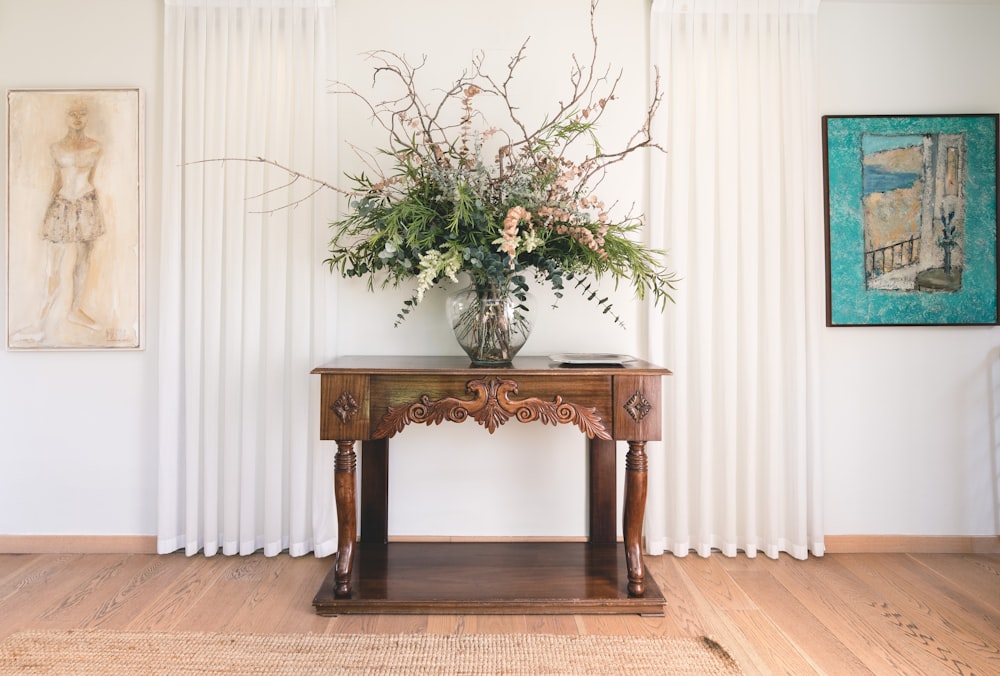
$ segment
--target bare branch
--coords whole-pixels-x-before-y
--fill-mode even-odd
[[[320,189],[328,189],[343,195],[352,194],[327,182],[304,173],[290,168],[276,161],[258,156],[253,158],[243,157],[223,157],[189,161],[185,165],[232,162],[255,163],[271,166],[286,172],[292,179],[288,184],[267,190],[258,196],[262,196],[269,193],[289,186],[300,179],[314,184]]]
[[[371,289],[378,278],[382,286],[417,278],[417,293],[407,306],[415,305],[429,287],[459,271],[500,283],[533,267],[536,276],[561,293],[564,280],[575,279],[591,289],[588,277],[612,276],[614,283],[629,282],[640,299],[649,292],[659,306],[669,298],[675,278],[660,262],[663,253],[636,241],[633,235],[643,222],[630,211],[624,218],[610,215],[618,201],[607,204],[596,195],[611,168],[639,150],[663,150],[653,140],[651,126],[662,100],[658,73],[639,128],[624,142],[603,147],[596,132],[622,84],[623,71],[598,65],[599,44],[595,16],[598,0],[590,0],[589,54],[570,56],[567,89],[541,120],[531,119],[521,106],[514,85],[527,58],[530,39],[525,39],[496,75],[488,71],[484,52],[475,52],[468,66],[444,88],[426,89],[420,79],[428,57],[414,61],[386,49],[365,54],[372,69],[369,95],[345,82],[332,82],[328,91],[361,101],[373,126],[386,132],[386,145],[371,150],[348,144],[366,169],[348,177],[348,191],[261,157],[221,159],[264,163],[286,172],[288,181],[252,197],[257,200],[307,181],[312,190],[281,208],[293,208],[325,189],[350,197],[350,206],[333,224],[327,266],[348,277],[366,277]],[[500,117],[493,126],[486,115]]]

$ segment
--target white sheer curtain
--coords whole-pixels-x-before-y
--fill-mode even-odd
[[[282,209],[307,194],[308,186],[281,187],[288,175],[256,162],[200,162],[216,158],[268,158],[310,175],[329,179],[332,175],[334,108],[327,105],[326,85],[333,75],[333,0],[165,0],[163,191],[162,237],[160,254],[159,485],[158,550],[164,552],[246,554],[254,551],[328,554],[336,549],[336,523],[332,495],[332,452],[318,452],[318,386],[309,374],[324,342],[324,302],[329,276],[322,264],[331,200],[323,194]]]
[[[655,134],[667,153],[653,159],[650,218],[652,243],[666,248],[683,279],[674,308],[650,323],[651,356],[676,371],[665,387],[667,436],[651,461],[651,499],[646,528],[648,550],[707,555],[713,550],[775,556],[784,551],[797,558],[823,554],[816,366],[818,333],[823,324],[821,162],[820,119],[817,110],[816,0],[653,0],[651,22],[651,59],[659,71],[666,98]]]

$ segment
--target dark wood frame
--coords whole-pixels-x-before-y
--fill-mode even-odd
[[[621,366],[561,367],[542,357],[516,358],[511,366],[473,368],[464,357],[342,357],[312,372],[321,376],[321,439],[337,441],[335,481],[339,544],[335,563],[313,602],[319,615],[346,613],[662,613],[663,598],[653,579],[646,577],[641,548],[647,477],[646,442],[661,438],[660,385],[668,370],[638,360]],[[388,527],[389,439],[410,425],[465,421],[471,419],[492,432],[509,421],[576,425],[587,435],[589,467],[589,530],[587,543],[545,542],[389,543]],[[628,441],[623,514],[624,547],[616,543],[616,440]],[[361,537],[358,541],[356,440],[362,440],[361,495]]]

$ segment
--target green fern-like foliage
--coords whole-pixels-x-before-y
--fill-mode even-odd
[[[613,165],[639,149],[656,149],[648,131],[660,101],[658,85],[638,130],[623,148],[609,151],[598,141],[598,124],[607,106],[614,103],[617,80],[595,75],[597,37],[592,25],[596,2],[591,5],[593,55],[588,65],[575,62],[570,77],[572,92],[538,127],[530,128],[521,120],[508,88],[525,56],[527,41],[510,61],[501,79],[486,73],[481,56],[436,100],[427,100],[416,82],[420,69],[393,52],[370,53],[376,78],[389,78],[402,92],[385,103],[374,103],[343,83],[337,91],[361,98],[387,133],[387,143],[379,150],[376,175],[348,175],[348,210],[333,222],[327,264],[334,273],[366,279],[370,289],[415,283],[413,294],[397,317],[402,321],[432,287],[466,272],[478,287],[493,286],[525,292],[527,276],[552,287],[558,297],[570,283],[616,321],[620,321],[596,283],[603,278],[632,287],[638,299],[651,299],[661,310],[670,299],[677,279],[666,267],[664,253],[641,242],[642,217],[615,217],[593,187]],[[477,105],[488,98],[507,112],[508,125],[476,128],[483,118]]]

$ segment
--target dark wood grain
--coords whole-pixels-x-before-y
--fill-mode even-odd
[[[336,615],[344,613],[463,614],[472,613],[505,614],[627,613],[634,614],[662,614],[664,601],[654,581],[648,579],[644,596],[637,598],[627,593],[627,569],[623,549],[615,544],[597,545],[584,543],[522,542],[479,543],[469,542],[436,543],[398,542],[383,547],[360,543],[357,550],[351,598],[341,598],[336,595],[337,575],[329,574],[312,602],[321,615]]]
[[[357,537],[356,474],[356,455],[353,441],[337,440],[338,449],[335,466],[335,494],[338,517],[338,553],[334,568],[337,584],[336,593],[341,596],[350,596],[350,580],[352,576],[353,555]]]
[[[361,496],[361,542],[374,544],[384,544],[388,542],[388,440],[384,439],[365,440],[362,445]]]
[[[589,542],[596,544],[611,544],[617,542],[617,489],[616,442],[592,439],[589,443],[589,502],[588,506],[589,524]]]
[[[627,572],[622,588],[606,596],[609,603],[622,593],[640,602],[614,606],[648,612],[641,600],[646,593],[645,572],[641,547],[647,476],[645,442],[661,437],[660,383],[670,371],[639,360],[622,366],[559,367],[543,357],[517,358],[510,365],[474,368],[462,357],[364,356],[343,357],[312,371],[321,376],[321,439],[337,441],[335,482],[339,543],[336,564],[317,598],[316,611],[325,613],[335,600],[339,612],[356,612],[367,603],[375,604],[370,593],[359,598],[358,584],[366,584],[367,569],[378,559],[372,547],[384,547],[388,541],[388,440],[413,425],[472,422],[492,435],[507,424],[532,423],[575,426],[589,439],[590,545],[614,545],[616,538],[616,440],[628,441],[623,513],[624,555]],[[355,442],[362,441],[361,520],[367,553],[364,564],[355,562],[357,527]],[[550,566],[534,570],[538,589],[559,589],[562,574],[575,574]],[[590,593],[573,607],[605,612],[605,607]],[[423,580],[438,579],[435,569],[412,573]],[[505,566],[519,568],[523,563],[515,557],[505,559]],[[553,606],[549,604],[514,603],[514,608]],[[559,593],[561,608],[573,601]],[[439,543],[431,545],[434,550],[450,548]],[[502,600],[486,607],[493,613]],[[441,602],[445,610],[454,604]]]
[[[605,375],[614,372],[650,375],[671,375],[669,370],[642,360],[634,360],[619,366],[596,366],[580,365],[566,366],[555,363],[546,357],[534,356],[515,357],[511,364],[499,367],[472,367],[467,357],[449,356],[437,356],[373,355],[369,356],[341,356],[312,370],[312,374],[336,373],[362,373],[404,374],[432,370],[442,373],[467,376],[484,372],[495,371],[521,375],[532,373],[570,372]]]
[[[626,476],[624,497],[623,526],[626,559],[628,568],[628,593],[633,596],[642,596],[645,591],[645,569],[643,560],[641,539],[647,490],[647,460],[644,441],[628,441],[629,448],[626,458]]]

